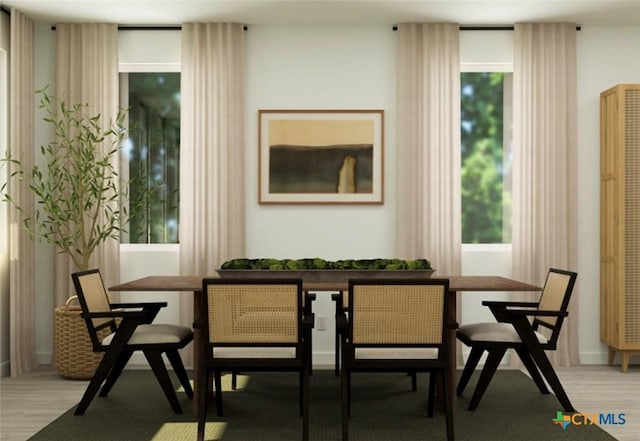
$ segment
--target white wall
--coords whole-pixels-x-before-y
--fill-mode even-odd
[[[247,146],[247,239],[249,256],[355,258],[393,255],[394,246],[395,113],[395,34],[388,25],[375,26],[250,26],[247,32]],[[385,110],[385,204],[381,206],[260,206],[257,202],[257,110],[261,108],[381,108]],[[580,152],[578,165],[579,187],[579,286],[581,343],[580,347],[583,363],[606,363],[606,350],[599,342],[598,322],[599,318],[598,179],[599,156],[598,101],[599,92],[619,82],[640,82],[640,26],[583,26],[578,35],[578,127]],[[149,251],[123,246],[122,279],[161,272],[165,274],[178,271],[177,252],[171,247]],[[463,269],[468,274],[495,273],[509,275],[509,249],[488,247],[482,250],[464,248]],[[482,44],[482,34],[491,34],[486,38],[497,39],[497,34],[479,32],[462,36],[463,54],[476,57],[482,48],[502,46],[504,41],[492,45]],[[323,364],[332,360],[333,339],[331,333],[316,331],[314,360]],[[463,305],[465,322],[485,316],[477,298],[468,298]],[[316,313],[328,315],[328,329],[332,329],[332,304],[325,295],[316,306]],[[50,360],[51,345],[47,339],[40,337],[37,344],[41,362]],[[39,317],[38,334],[51,333],[53,312],[49,309],[47,317]],[[53,72],[50,54],[37,60],[36,71]],[[507,58],[503,48],[492,55],[496,62]],[[40,286],[46,286],[48,274],[37,277]],[[173,320],[175,315],[168,311],[167,320]],[[466,44],[474,44],[474,49],[464,49]],[[46,296],[47,292],[39,290],[38,295]],[[42,48],[49,43],[39,42]]]
[[[395,89],[395,34],[389,26],[251,26],[247,32],[247,104],[246,108],[247,132],[247,240],[249,256],[299,257],[318,256],[329,259],[386,256],[393,252],[394,225],[393,220],[395,169]],[[384,206],[261,206],[257,204],[257,109],[385,109],[384,157],[385,201]]]
[[[640,83],[640,26],[582,26],[582,30],[578,33],[577,47],[578,95],[578,115],[577,119],[578,131],[578,220],[578,293],[580,304],[580,355],[583,363],[607,363],[606,347],[600,343],[599,328],[600,317],[599,288],[599,144],[599,93],[614,85],[621,83]]]

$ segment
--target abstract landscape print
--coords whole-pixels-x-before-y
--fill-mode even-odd
[[[384,117],[383,110],[259,110],[259,145],[260,169],[259,186],[260,204],[278,203],[305,204],[315,203],[383,204],[383,155]]]

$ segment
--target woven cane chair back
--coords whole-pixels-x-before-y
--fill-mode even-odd
[[[355,345],[377,344],[400,345],[441,345],[443,336],[443,326],[445,291],[444,285],[436,284],[419,284],[377,285],[367,284],[365,285],[354,285],[350,297],[350,319],[353,323],[352,340]]]

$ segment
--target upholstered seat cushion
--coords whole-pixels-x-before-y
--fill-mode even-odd
[[[489,322],[485,323],[476,323],[462,326],[458,329],[457,334],[465,337],[470,340],[477,342],[508,342],[519,343],[521,340],[514,327],[509,323],[494,323]],[[547,338],[539,332],[535,332],[537,338],[541,345],[548,342]]]
[[[213,352],[214,354],[214,358],[295,358],[296,352],[295,348],[285,347],[280,348],[278,347],[216,347]]]
[[[178,343],[188,337],[192,332],[190,328],[182,326],[165,324],[147,324],[138,326],[129,340],[128,344],[132,345],[143,344],[157,344]],[[110,344],[115,334],[112,333],[103,339],[102,345],[106,346]]]
[[[425,348],[355,348],[355,358],[358,359],[434,359],[438,358],[438,353],[437,349]]]

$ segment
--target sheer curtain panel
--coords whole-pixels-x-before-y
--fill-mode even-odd
[[[461,271],[461,202],[460,103],[460,77],[459,24],[402,24],[398,26],[397,45],[398,49],[397,68],[397,124],[396,251],[399,258],[428,258],[436,270],[436,275],[459,275]],[[457,360],[462,361],[461,344],[457,342]],[[457,321],[461,319],[461,308],[457,307]],[[457,304],[461,305],[460,294],[456,294]]]
[[[100,113],[103,127],[107,127],[110,121],[115,119],[119,107],[118,74],[118,32],[116,24],[92,23],[88,24],[57,24],[56,29],[56,96],[65,100],[68,104],[87,103],[93,116]],[[107,287],[120,283],[120,267],[119,240],[109,239],[94,251],[90,265],[101,270]],[[71,282],[71,273],[77,270],[68,256],[63,254],[57,254],[55,260],[55,272],[56,306],[62,305],[75,292]],[[115,169],[119,170],[119,155],[115,155],[112,159]]]
[[[396,252],[401,259],[428,258],[439,274],[458,275],[461,269],[460,124],[460,85],[459,26],[455,24],[402,24],[398,26],[397,95],[397,125]]]
[[[8,204],[9,241],[10,341],[10,366],[11,376],[17,376],[28,372],[37,365],[35,338],[35,243],[22,228],[24,216],[12,204]],[[25,169],[30,169],[34,162],[34,113],[34,25],[33,20],[12,8],[10,21],[9,138],[9,148],[13,157],[20,158]],[[17,205],[24,208],[29,216],[34,211],[34,197],[32,192],[27,189],[25,183],[16,178],[10,178],[12,166],[8,164],[7,175],[9,192]]]
[[[514,89],[513,204],[513,276],[541,286],[550,267],[572,270],[577,266],[576,245],[577,222],[576,215],[577,186],[576,181],[577,144],[576,113],[576,24],[558,23],[520,23],[515,25],[514,46]],[[555,364],[563,366],[579,364],[578,329],[578,295],[573,295],[566,324],[558,342],[558,348],[550,357]]]
[[[222,23],[184,23],[182,27],[181,121],[180,228],[180,271],[182,275],[209,275],[227,259],[244,256],[245,250],[244,92],[244,30],[242,24]],[[181,302],[181,321],[191,324],[193,318],[192,300],[183,295]]]

